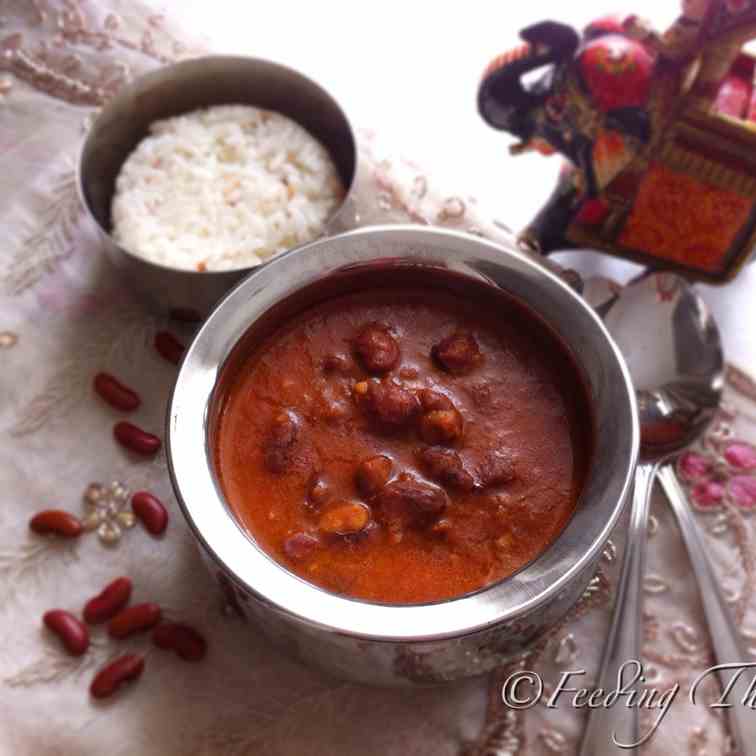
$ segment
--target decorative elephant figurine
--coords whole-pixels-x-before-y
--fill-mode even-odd
[[[685,0],[681,17],[662,35],[634,16],[610,16],[591,23],[581,35],[568,25],[551,21],[540,22],[520,32],[524,44],[494,59],[483,74],[478,95],[478,111],[489,126],[512,134],[520,141],[510,149],[514,155],[533,149],[543,154],[561,153],[567,160],[553,195],[522,235],[523,241],[543,252],[579,246],[597,248],[653,266],[677,269],[690,277],[719,282],[731,278],[750,254],[756,240],[756,122],[756,95],[753,84],[756,73],[756,60],[741,51],[744,42],[756,36],[756,0]]]

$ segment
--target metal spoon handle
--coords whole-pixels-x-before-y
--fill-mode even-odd
[[[705,615],[718,664],[745,664],[749,658],[725,601],[706,553],[706,549],[683,490],[671,465],[664,465],[657,475],[676,516],[698,584]],[[729,670],[720,674],[723,688],[727,694],[727,702],[733,705],[728,711],[731,733],[742,756],[756,756],[756,712],[743,705],[743,699],[754,693],[749,688],[754,675],[753,669],[745,669],[736,679],[728,691],[727,687],[736,670]]]
[[[612,621],[604,649],[596,687],[608,692],[624,686],[627,691],[638,685],[630,684],[637,670],[627,665],[641,660],[642,581],[644,573],[650,495],[656,469],[656,465],[640,464],[636,472],[634,497],[621,573],[617,588]],[[611,707],[594,708],[590,712],[580,751],[581,756],[605,756],[612,753],[628,753],[627,748],[621,749],[617,744],[632,745],[639,742],[638,708],[627,708],[625,698],[620,697]]]

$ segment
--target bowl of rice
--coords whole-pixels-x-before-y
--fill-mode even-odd
[[[269,61],[235,56],[209,56],[166,66],[136,80],[103,108],[87,134],[79,162],[79,188],[82,202],[101,232],[109,256],[139,292],[162,312],[189,319],[203,318],[226,292],[252,269],[280,254],[351,224],[349,196],[358,164],[354,133],[341,107],[322,87],[294,70]]]

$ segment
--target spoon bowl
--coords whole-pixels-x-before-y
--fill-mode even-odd
[[[704,302],[684,280],[675,275],[658,273],[646,276],[629,285],[605,305],[604,321],[626,360],[635,384],[641,428],[642,460],[659,461],[682,450],[700,437],[709,425],[720,403],[724,382],[724,362],[719,331]]]

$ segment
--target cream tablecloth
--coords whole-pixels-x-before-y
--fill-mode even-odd
[[[164,456],[142,463],[128,456],[112,441],[113,412],[92,394],[91,379],[98,370],[111,371],[139,390],[144,399],[135,421],[159,433],[175,368],[155,354],[151,341],[156,330],[167,328],[185,340],[192,335],[184,326],[159,320],[141,308],[107,262],[78,205],[73,178],[78,147],[94,110],[126,81],[143,70],[198,51],[163,18],[128,0],[0,0],[0,226],[2,233],[0,284],[0,623],[0,754],[250,754],[292,756],[449,754],[574,753],[584,715],[567,707],[514,712],[500,704],[500,683],[509,670],[440,690],[404,691],[363,688],[328,679],[278,655],[230,607],[204,569],[170,491]],[[756,506],[755,454],[747,439],[756,440],[756,387],[746,372],[756,368],[752,329],[756,267],[727,289],[703,291],[722,324],[730,363],[726,408],[705,449],[687,464],[703,509],[699,518],[719,574],[747,640],[756,648],[752,507]],[[123,574],[134,578],[136,601],[157,600],[171,617],[193,623],[208,637],[207,660],[193,666],[153,650],[144,636],[124,644],[127,649],[147,654],[146,672],[140,682],[103,705],[90,700],[87,686],[96,668],[122,649],[96,630],[91,651],[81,659],[66,657],[40,623],[43,612],[53,607],[77,610],[110,579]],[[710,662],[710,648],[687,558],[664,501],[655,501],[646,594],[644,657],[650,684],[662,690],[679,680],[684,689]],[[468,193],[436,187],[431,176],[386,149],[375,135],[362,131],[360,141],[367,179],[358,198],[363,223],[394,220],[447,225],[502,240],[508,232],[479,212]],[[54,507],[85,514],[84,493],[93,482],[107,485],[118,480],[132,490],[149,488],[166,500],[172,516],[166,537],[157,540],[113,511],[104,515],[102,538],[92,531],[71,547],[30,535],[27,521],[37,510]],[[594,674],[608,619],[612,582],[622,541],[619,531],[587,596],[565,625],[518,664],[541,673],[549,689],[563,670],[586,668],[588,682]],[[650,753],[721,754],[728,748],[722,716],[704,706],[691,707],[682,695],[646,750]],[[627,276],[627,267],[591,256],[569,260],[589,274]]]

